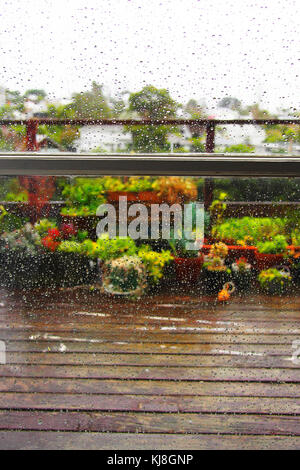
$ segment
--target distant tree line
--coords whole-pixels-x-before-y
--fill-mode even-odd
[[[0,110],[0,118],[15,118],[19,115],[25,115],[29,101],[36,105],[44,101],[46,102],[46,109],[41,113],[35,113],[44,117],[67,119],[135,118],[150,119],[165,119],[183,116],[187,118],[198,119],[206,117],[205,109],[193,98],[184,105],[173,99],[167,89],[159,89],[151,85],[146,86],[138,92],[129,93],[125,92],[116,98],[106,96],[102,85],[92,81],[90,90],[73,94],[69,103],[65,104],[53,104],[47,103],[47,93],[41,89],[29,89],[23,95],[18,91],[6,90],[6,103]],[[172,134],[180,136],[180,129],[175,126],[153,126],[149,125],[137,126],[131,127],[125,127],[123,131],[131,133],[131,141],[127,150],[132,151],[155,152],[164,152],[170,150],[169,136]],[[63,148],[70,149],[80,135],[80,129],[74,126],[39,126],[39,132],[51,138]],[[260,108],[259,103],[243,107],[241,101],[234,97],[224,97],[217,105],[235,111],[241,116],[248,115],[255,119],[262,118],[275,118],[276,116],[267,111]],[[264,126],[266,134],[266,142],[300,142],[300,126]],[[198,152],[204,151],[205,129],[202,125],[194,125],[189,128],[191,136],[189,144],[191,151]],[[236,146],[238,152],[252,152],[253,148],[242,143]],[[21,137],[24,133],[24,128],[20,126],[14,126],[11,131]],[[7,146],[7,138],[1,130],[0,139],[0,147]],[[12,138],[9,145],[14,146]],[[184,150],[179,147],[177,151]],[[300,115],[295,112],[295,116]]]

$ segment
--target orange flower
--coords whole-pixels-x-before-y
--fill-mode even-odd
[[[228,300],[229,300],[230,296],[230,294],[227,289],[222,289],[218,294],[218,301],[220,302],[224,302]]]

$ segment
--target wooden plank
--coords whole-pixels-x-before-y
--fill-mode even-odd
[[[23,430],[40,431],[42,426],[45,431],[101,432],[154,433],[179,434],[187,434],[264,435],[300,436],[300,421],[297,416],[267,415],[242,415],[192,414],[188,413],[184,414],[172,413],[165,414],[157,413],[123,413],[77,412],[19,411],[0,411],[0,430]]]
[[[296,398],[234,397],[180,396],[169,396],[119,395],[93,395],[63,394],[7,393],[1,393],[0,398],[0,409],[27,409],[50,410],[81,410],[114,411],[159,412],[166,413],[177,412],[184,413],[188,412],[197,413],[242,413],[246,414],[250,413],[269,414],[293,414],[300,413],[300,399]]]
[[[237,354],[241,353],[256,354],[263,354],[269,356],[290,356],[292,351],[291,344],[282,345],[282,344],[269,345],[259,344],[227,344],[221,343],[191,344],[169,343],[165,344],[140,342],[140,343],[113,342],[97,343],[67,341],[66,344],[62,341],[41,341],[39,340],[17,341],[10,340],[6,342],[6,352],[25,352],[29,353],[36,352],[60,352],[62,347],[66,347],[66,351],[74,353],[82,353],[87,352],[96,354],[100,353],[131,354],[186,354],[184,355],[204,354]]]
[[[51,324],[56,324],[61,322],[74,321],[87,324],[92,323],[96,324],[133,325],[166,325],[170,324],[179,325],[188,325],[197,324],[197,322],[205,322],[215,325],[221,322],[230,326],[234,321],[238,321],[242,324],[249,326],[254,324],[263,326],[274,323],[281,323],[287,325],[293,324],[299,327],[299,316],[295,310],[289,312],[277,310],[273,308],[269,310],[265,308],[260,311],[242,310],[244,309],[226,311],[211,309],[187,310],[179,312],[167,311],[168,312],[152,311],[127,313],[110,311],[107,309],[96,309],[82,310],[66,312],[62,310],[51,312]],[[49,322],[49,318],[45,319],[45,312],[36,312],[0,311],[0,319],[1,323],[10,322],[17,322],[26,320],[35,323]]]
[[[29,431],[2,431],[0,434],[0,449],[5,450],[46,450],[69,450],[73,449],[92,450],[176,450],[220,450],[225,449],[250,450],[254,449],[265,450],[300,450],[300,437],[296,436],[249,436],[181,435],[157,434],[100,433],[49,432]]]
[[[0,392],[52,393],[57,394],[63,393],[74,394],[117,394],[173,396],[187,395],[194,396],[204,395],[207,396],[230,396],[263,397],[295,397],[300,398],[300,386],[296,383],[290,383],[284,384],[280,383],[242,382],[226,382],[166,381],[120,380],[76,379],[36,378],[25,377],[21,378],[11,377],[1,377],[0,384]]]
[[[148,343],[152,343],[165,344],[169,343],[184,344],[210,344],[214,343],[233,344],[272,344],[291,345],[293,340],[298,338],[300,335],[268,334],[262,334],[244,335],[246,334],[202,333],[192,334],[188,333],[180,334],[178,333],[174,335],[173,332],[162,332],[158,334],[146,331],[138,331],[134,334],[126,334],[122,331],[112,332],[106,332],[94,330],[78,331],[75,327],[70,331],[50,331],[46,332],[38,329],[31,331],[13,330],[15,329],[0,330],[0,340],[4,341],[11,340],[30,340],[34,341],[39,340],[56,341],[74,341],[82,343],[102,343],[115,341],[119,342]]]
[[[71,366],[27,365],[2,365],[0,368],[0,376],[5,377],[42,377],[65,378],[86,378],[109,379],[130,379],[153,380],[189,380],[242,381],[269,382],[288,382],[295,383],[300,382],[300,372],[299,368],[291,369],[265,368],[232,368],[228,367],[224,368],[220,367],[185,368],[181,367],[153,367],[147,366],[143,367],[125,366]]]
[[[133,366],[141,367],[145,366],[176,367],[225,367],[282,368],[299,369],[299,365],[293,363],[291,357],[293,349],[289,356],[268,356],[262,353],[247,353],[229,354],[191,355],[179,354],[175,355],[169,354],[153,354],[149,353],[139,354],[104,354],[82,353],[54,352],[32,353],[6,353],[6,364],[21,364],[64,365],[99,365],[104,366],[108,365]]]
[[[104,324],[100,322],[86,322],[70,321],[65,324],[60,321],[49,324],[31,321],[31,324],[24,322],[18,322],[0,323],[0,334],[7,329],[33,331],[40,329],[45,332],[67,332],[76,330],[82,332],[93,330],[99,333],[122,334],[137,334],[145,335],[146,332],[158,335],[168,332],[173,335],[186,333],[191,335],[200,333],[205,334],[223,333],[235,335],[239,334],[248,335],[266,334],[271,335],[276,335],[280,334],[294,336],[300,336],[300,323],[293,323],[285,325],[280,323],[275,325],[271,322],[270,325],[264,323],[261,327],[253,324],[248,326],[245,324],[237,322],[223,323],[202,323],[198,325],[186,326],[177,325],[165,326],[142,325],[128,324],[124,325],[112,324]]]

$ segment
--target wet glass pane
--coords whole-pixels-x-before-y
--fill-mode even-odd
[[[164,296],[175,294],[201,303],[207,301],[212,311],[218,303],[218,295],[230,286],[227,300],[257,297],[262,304],[271,302],[270,290],[280,298],[284,295],[284,310],[297,293],[298,249],[300,245],[299,210],[299,180],[295,178],[239,178],[155,177],[83,177],[17,176],[2,177],[1,226],[1,280],[6,296],[33,302],[36,296],[48,296],[48,289],[63,288],[55,293],[59,301],[74,289],[83,289],[81,301],[89,305],[90,296],[112,309],[112,298],[120,301],[144,298],[143,303],[162,295],[160,302],[165,303]]]
[[[173,449],[174,456],[150,461],[154,465],[189,463],[189,454],[178,460],[177,449],[285,449],[300,448],[299,392],[300,336],[299,310],[300,254],[300,177],[286,178],[287,166],[282,162],[282,178],[164,176],[160,167],[157,176],[43,176],[25,175],[0,176],[0,449]],[[298,34],[299,7],[294,0],[273,1],[135,0],[38,0],[1,2],[0,141],[0,167],[5,157],[37,151],[41,158],[59,155],[135,155],[139,160],[142,154],[205,158],[221,154],[234,161],[236,155],[251,158],[271,157],[280,162],[282,157],[296,157],[300,155]],[[121,460],[116,452],[109,463],[143,468],[143,460]]]

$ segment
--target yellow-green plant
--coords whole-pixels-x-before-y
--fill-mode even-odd
[[[228,246],[221,242],[219,242],[212,245],[210,251],[210,255],[213,257],[219,257],[225,259],[228,254]]]
[[[142,261],[145,266],[148,275],[155,284],[163,277],[163,272],[165,265],[169,263],[173,258],[169,250],[163,250],[161,253],[153,251],[148,246],[144,246],[139,249],[138,254],[139,257]]]

